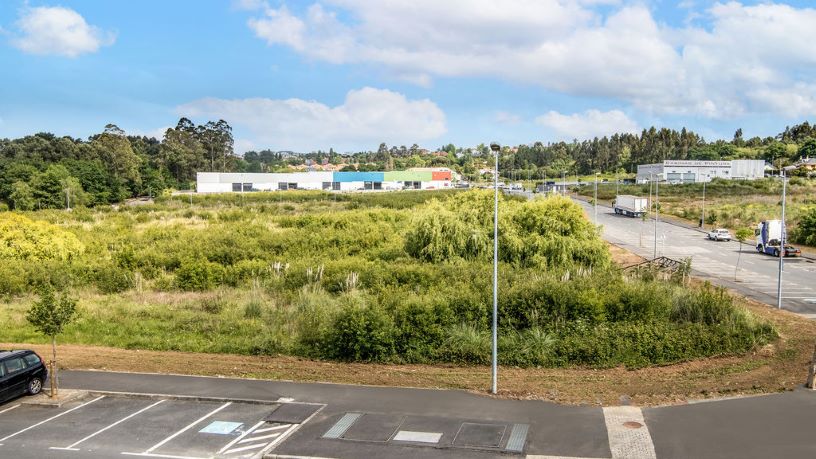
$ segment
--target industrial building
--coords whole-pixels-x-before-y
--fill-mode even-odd
[[[452,172],[448,169],[434,171],[347,172],[306,172],[284,173],[235,173],[201,172],[197,173],[197,192],[206,193],[268,191],[301,189],[308,190],[343,191],[390,190],[417,189],[427,190],[451,188]]]
[[[716,178],[735,180],[753,180],[763,178],[765,170],[765,160],[702,161],[698,160],[666,160],[661,163],[638,165],[636,179],[638,183],[646,183],[650,181],[657,181],[673,183],[696,183],[709,182]]]

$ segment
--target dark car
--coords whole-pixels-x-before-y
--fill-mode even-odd
[[[0,350],[0,403],[22,394],[34,395],[40,393],[47,378],[47,369],[41,357],[31,350]]]

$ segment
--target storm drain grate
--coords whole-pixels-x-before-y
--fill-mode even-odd
[[[269,423],[301,424],[319,409],[321,407],[315,405],[286,403],[281,405],[269,414],[264,420]]]
[[[524,448],[529,427],[529,425],[525,424],[514,424],[506,447],[505,449],[509,451],[521,452]]]
[[[362,416],[362,413],[346,413],[343,417],[334,424],[323,436],[323,438],[336,439],[340,438],[351,426],[356,420]]]

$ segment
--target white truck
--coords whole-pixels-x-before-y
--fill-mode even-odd
[[[617,214],[633,217],[640,217],[645,214],[648,208],[648,199],[631,195],[617,195],[613,205],[614,212]]]
[[[756,243],[756,248],[758,252],[770,255],[777,257],[783,254],[786,257],[796,257],[801,255],[801,250],[786,243],[783,251],[780,247],[784,229],[781,220],[770,220],[760,222],[755,229],[755,234],[757,238]],[[786,233],[784,239],[788,239]]]

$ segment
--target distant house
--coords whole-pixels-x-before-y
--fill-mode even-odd
[[[800,160],[793,164],[798,170],[802,170],[810,172],[816,171],[816,158],[804,157],[806,158],[800,158]]]

